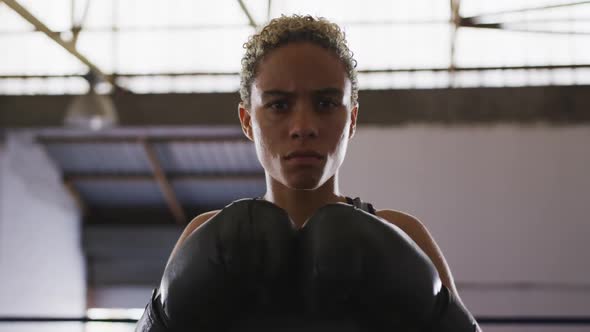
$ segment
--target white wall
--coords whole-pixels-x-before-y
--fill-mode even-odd
[[[80,215],[72,199],[64,189],[58,172],[41,147],[33,143],[29,135],[8,134],[0,160],[0,316],[52,316],[81,317],[85,315],[86,303],[86,291],[85,270],[80,238]],[[32,325],[0,323],[0,331],[81,331],[80,324],[70,324]]]
[[[590,265],[586,263],[590,248],[586,243],[590,232],[590,126],[568,127],[524,127],[504,125],[491,127],[446,127],[360,128],[352,142],[341,172],[341,186],[344,192],[374,203],[376,207],[402,210],[416,216],[424,222],[443,251],[452,269],[464,302],[477,316],[516,315],[590,315]],[[72,314],[83,314],[85,305],[83,262],[79,244],[79,219],[73,202],[63,190],[56,172],[41,150],[29,143],[18,142],[11,138],[2,157],[0,233],[0,314]],[[110,305],[143,307],[149,298],[150,289],[113,289],[101,293],[96,302]],[[486,331],[580,331],[588,328],[533,327],[519,328],[486,327]]]
[[[439,127],[361,128],[352,142],[340,175],[342,191],[373,203],[379,209],[389,208],[405,211],[417,217],[426,225],[447,258],[465,303],[477,315],[522,315],[526,314],[553,315],[590,315],[590,267],[588,263],[590,226],[590,127],[546,127],[542,126],[522,127],[505,125],[490,127]]]

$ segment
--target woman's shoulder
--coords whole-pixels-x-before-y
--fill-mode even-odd
[[[191,220],[184,229],[181,234],[174,247],[170,256],[169,261],[173,257],[180,246],[181,246],[188,236],[204,223],[216,215],[220,210],[213,210],[200,214]]]
[[[417,218],[407,213],[394,210],[379,210],[375,212],[377,216],[387,221],[401,229],[405,233],[422,249],[435,265],[441,278],[443,284],[456,294],[457,292],[451,271],[441,250],[436,242],[424,224]]]
[[[418,218],[408,213],[395,210],[385,209],[383,210],[377,210],[375,214],[386,221],[398,227],[414,240],[423,250],[432,252],[434,250],[427,250],[437,246],[427,228]]]
[[[377,216],[405,230],[407,228],[420,228],[425,227],[423,223],[416,217],[408,213],[396,210],[386,209],[376,210],[375,213]]]
[[[213,210],[211,211],[205,212],[198,215],[191,220],[187,225],[184,232],[189,234],[191,233],[204,223],[215,216],[220,210]]]

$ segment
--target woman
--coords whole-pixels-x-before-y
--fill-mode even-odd
[[[422,223],[410,215],[392,210],[374,210],[371,205],[352,200],[339,191],[338,172],[346,154],[348,143],[354,136],[358,113],[358,84],[355,70],[356,62],[347,46],[344,34],[337,25],[322,19],[294,15],[273,20],[244,45],[246,52],[242,60],[241,85],[241,102],[238,108],[239,118],[244,134],[254,143],[257,155],[265,171],[267,191],[262,198],[285,210],[296,227],[301,229],[318,209],[330,203],[343,203],[354,204],[400,228],[425,252],[436,268],[443,284],[459,299],[452,275],[442,253]],[[198,216],[186,227],[171,255],[170,262],[188,237],[207,221],[214,217],[219,211],[212,211]]]

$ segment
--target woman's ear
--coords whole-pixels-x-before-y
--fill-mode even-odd
[[[238,109],[239,117],[241,125],[243,132],[247,138],[253,141],[252,129],[251,122],[251,118],[250,111],[245,108],[243,104],[244,103],[240,103]]]
[[[350,120],[351,120],[350,124],[349,133],[349,139],[352,139],[356,131],[357,118],[358,114],[358,104],[357,102],[351,111],[351,116]]]

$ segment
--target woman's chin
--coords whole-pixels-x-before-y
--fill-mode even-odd
[[[311,176],[308,175],[304,177],[296,177],[296,176],[286,179],[286,186],[294,190],[312,190],[316,189],[321,186],[320,181],[321,177]]]

